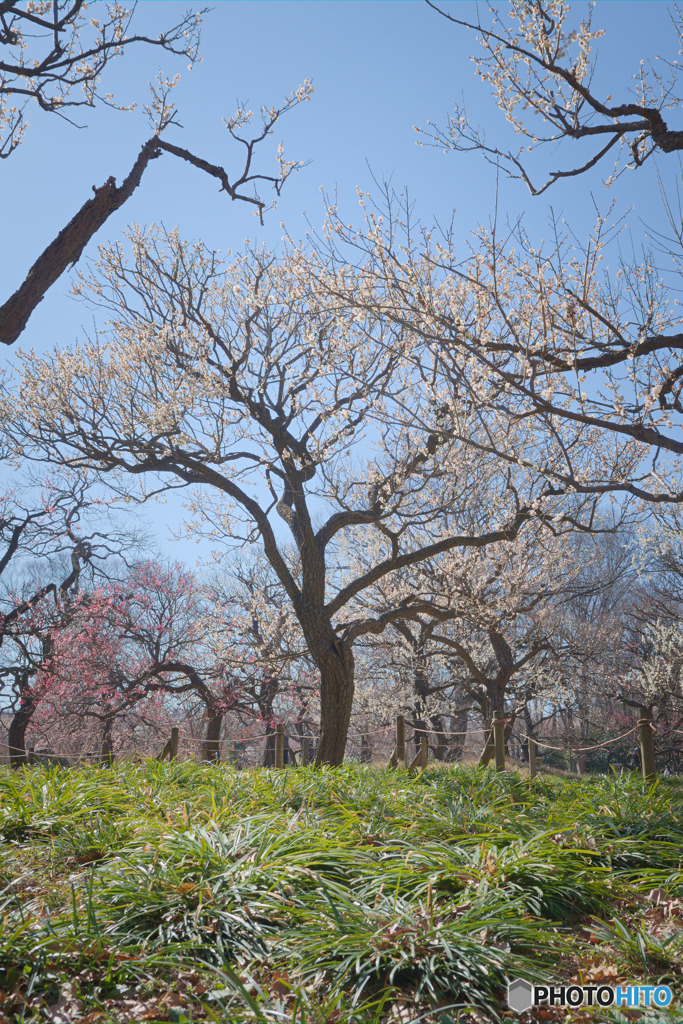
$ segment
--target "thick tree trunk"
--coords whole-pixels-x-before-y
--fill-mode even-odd
[[[267,725],[265,731],[265,743],[262,766],[266,768],[273,768],[275,765],[275,727]],[[270,690],[268,696],[264,699],[259,700],[259,710],[264,723],[273,722],[273,697]]]
[[[491,761],[494,754],[494,749],[493,734],[492,729],[487,733],[485,746],[480,757],[479,764],[481,766],[487,766]]]
[[[33,695],[28,687],[21,686],[21,703],[19,708],[15,713],[10,723],[8,733],[8,745],[11,767],[19,767],[27,762],[27,756],[25,746],[25,733],[36,707]]]
[[[320,735],[315,764],[319,766],[325,764],[334,767],[343,764],[354,694],[354,660],[351,648],[335,639],[323,656],[316,659],[321,675],[321,696]]]
[[[272,768],[275,766],[275,732],[269,731],[266,736],[266,740],[263,759],[263,767]]]
[[[432,731],[436,733],[436,745],[434,751],[434,758],[438,761],[442,761],[445,757],[445,737],[442,732],[443,726],[443,720],[440,715],[432,715],[431,719]]]
[[[112,767],[113,762],[113,743],[112,739],[113,717],[109,717],[104,720],[102,732],[100,764]]]
[[[202,748],[202,760],[216,764],[219,760],[220,749],[219,751],[220,732],[224,715],[210,706],[207,709],[207,725],[205,738]]]
[[[443,719],[441,715],[433,715],[430,720],[432,728],[436,735],[435,759],[438,761],[444,761],[446,757],[447,745],[447,738],[444,733]]]
[[[265,675],[261,682],[260,689],[256,696],[260,715],[263,723],[270,723],[274,721],[273,704],[279,689],[279,680],[276,676]],[[275,764],[275,726],[266,724],[265,729],[265,743],[262,766],[266,768],[273,768]]]
[[[487,698],[485,722],[485,728],[489,731],[487,735],[486,744],[480,758],[479,764],[483,766],[489,764],[493,757],[494,752],[493,735],[493,716],[496,711],[505,712],[505,696],[506,680],[488,680],[487,685]]]
[[[462,710],[451,716],[451,731],[463,734],[453,736],[451,749],[453,761],[461,761],[463,751],[465,744],[469,714],[469,710]]]

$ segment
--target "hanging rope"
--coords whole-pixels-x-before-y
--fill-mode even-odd
[[[639,726],[637,725],[624,734],[594,745],[585,747],[577,747],[571,746],[572,753],[582,753],[601,748],[625,738],[638,730]],[[520,736],[525,739],[534,741],[536,745],[544,748],[564,752],[569,748],[564,746],[555,746],[539,740],[535,737],[522,732]]]

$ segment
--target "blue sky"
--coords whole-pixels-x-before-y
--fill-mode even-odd
[[[202,62],[193,69],[150,48],[140,47],[113,64],[105,85],[121,102],[148,101],[147,82],[160,67],[183,75],[175,96],[184,130],[172,129],[167,138],[217,163],[234,166],[235,151],[220,118],[231,116],[238,100],[252,107],[276,104],[306,78],[314,80],[313,100],[291,111],[278,127],[274,141],[284,141],[286,157],[311,161],[286,187],[277,210],[267,215],[263,229],[245,204],[231,203],[212,180],[167,155],[153,163],[132,199],[111,219],[85,255],[96,256],[96,242],[117,238],[129,222],[161,222],[216,249],[238,248],[246,237],[276,246],[283,219],[294,238],[304,234],[307,219],[318,226],[324,213],[320,188],[336,193],[345,220],[357,218],[356,186],[373,192],[373,177],[390,177],[395,188],[408,187],[423,221],[451,219],[463,237],[492,214],[496,174],[475,155],[448,154],[417,146],[413,125],[444,122],[454,100],[464,97],[472,120],[487,125],[491,139],[502,127],[502,119],[468,59],[476,44],[470,34],[447,23],[420,0],[336,0],[225,2],[216,3],[203,22]],[[38,111],[30,111],[31,128],[21,149],[0,165],[3,183],[3,216],[0,276],[4,296],[16,288],[31,263],[98,185],[114,174],[120,182],[149,133],[143,114],[100,110],[84,115],[82,131]],[[628,99],[630,78],[642,59],[659,53],[675,60],[677,41],[664,3],[598,1],[593,23],[608,30],[600,45],[598,83],[605,82],[614,99]],[[550,203],[583,233],[592,221],[591,187],[601,197],[600,174],[552,189],[546,198],[532,199],[519,183],[502,185],[500,206],[513,219],[523,212],[534,235],[543,234]],[[69,296],[68,274],[57,283],[32,318],[19,346],[40,351],[77,340],[90,323],[92,314]],[[637,204],[637,216],[652,227],[662,224],[654,165],[622,177],[613,191],[622,212]],[[143,0],[137,11],[137,28],[156,34],[182,15],[189,4]],[[150,511],[150,518],[164,546],[168,513]],[[475,17],[474,3],[444,4],[461,17]],[[167,550],[173,558],[195,552],[175,545]],[[272,169],[272,147],[261,154],[265,170]],[[675,174],[673,163],[661,167],[667,176]]]

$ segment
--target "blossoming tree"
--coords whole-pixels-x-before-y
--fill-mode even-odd
[[[81,293],[110,311],[110,326],[91,343],[44,358],[26,355],[19,400],[6,395],[5,424],[26,457],[107,471],[113,486],[129,490],[137,479],[144,495],[160,488],[195,488],[189,504],[194,529],[205,530],[229,546],[258,541],[290,603],[321,681],[319,760],[334,765],[342,762],[354,691],[354,643],[363,635],[382,632],[391,622],[416,616],[420,601],[398,588],[384,607],[368,616],[353,613],[355,596],[390,573],[449,550],[513,539],[529,518],[550,517],[559,527],[575,515],[539,501],[538,477],[517,464],[502,472],[485,451],[462,446],[455,431],[424,426],[438,418],[439,387],[414,372],[414,335],[375,315],[331,299],[327,289],[313,289],[306,262],[297,248],[277,259],[266,251],[248,251],[224,264],[216,253],[154,228],[131,233],[131,258],[120,244],[102,248],[97,275],[81,283]],[[469,502],[474,480],[488,477],[487,499],[496,509],[461,534],[447,512]],[[338,555],[342,533],[362,544],[379,536],[381,555],[374,566],[355,575]],[[509,445],[524,445],[525,424],[497,426],[494,416],[479,429],[483,441],[506,429]],[[463,403],[459,417],[480,415]],[[352,289],[353,270],[347,268],[345,284]]]
[[[484,134],[458,105],[446,126],[421,130],[421,137],[446,150],[478,152],[512,178],[520,179],[536,197],[580,175],[592,181],[597,192],[595,226],[583,244],[576,242],[569,227],[553,215],[551,242],[535,243],[521,225],[504,231],[497,225],[477,233],[467,254],[451,236],[441,247],[425,246],[422,255],[448,278],[470,290],[477,308],[469,317],[455,316],[443,302],[426,300],[425,328],[434,338],[439,329],[444,366],[455,384],[461,380],[463,360],[477,361],[481,374],[507,388],[507,415],[533,414],[542,428],[551,432],[562,421],[578,432],[585,424],[595,427],[637,458],[629,472],[598,473],[574,481],[574,486],[614,492],[626,490],[654,503],[683,500],[677,459],[683,452],[681,429],[683,368],[680,358],[681,326],[674,290],[666,283],[678,278],[682,243],[680,210],[671,198],[677,183],[667,176],[666,158],[683,150],[683,131],[669,120],[681,105],[679,53],[683,37],[680,9],[673,9],[664,52],[640,59],[621,83],[615,70],[607,90],[601,87],[595,44],[605,33],[594,27],[594,9],[579,20],[562,0],[515,1],[499,7],[487,6],[482,17],[470,22],[455,8],[429,4],[457,30],[476,34],[479,44],[472,58],[476,74],[488,85],[506,122]],[[618,226],[597,212],[603,194],[626,170],[637,171],[644,191],[660,193],[671,234],[654,232],[626,257],[614,246]],[[543,159],[551,148],[560,168]],[[652,168],[655,157],[663,158],[655,180]],[[414,307],[421,297],[413,289],[409,302]],[[606,270],[610,255],[617,271]]]
[[[0,502],[0,536],[2,540],[0,559],[0,646],[2,650],[0,672],[7,709],[12,713],[8,740],[12,763],[21,763],[24,758],[24,735],[37,708],[35,676],[51,657],[55,633],[67,623],[85,576],[91,580],[103,573],[110,558],[135,548],[138,539],[130,528],[121,533],[84,476],[64,474],[47,479],[39,486],[33,481],[24,479],[14,492],[5,492]]]

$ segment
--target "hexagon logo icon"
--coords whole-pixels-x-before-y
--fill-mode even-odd
[[[508,982],[508,1003],[511,1009],[518,1013],[521,1013],[531,1008],[533,1004],[532,995],[532,985],[528,981],[521,979],[517,979]]]

